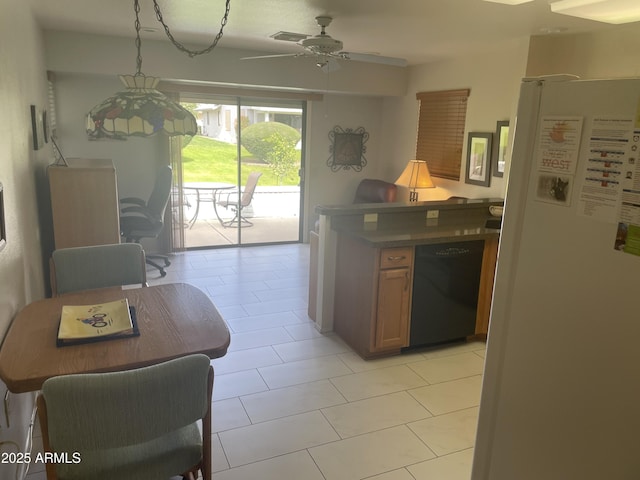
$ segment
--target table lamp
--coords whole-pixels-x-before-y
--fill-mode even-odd
[[[399,185],[408,187],[410,189],[409,202],[414,202],[418,200],[418,193],[415,189],[422,188],[436,188],[432,181],[426,161],[413,159],[415,160],[410,160],[402,173],[398,178],[395,183]]]

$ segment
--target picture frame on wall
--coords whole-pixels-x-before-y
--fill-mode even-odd
[[[492,172],[494,177],[503,177],[504,173],[508,148],[509,130],[509,121],[497,121],[492,157]]]
[[[340,170],[345,170],[352,169],[358,173],[367,163],[365,156],[366,148],[365,144],[370,136],[362,126],[356,129],[348,128],[344,129],[336,125],[329,133],[329,139],[331,140],[330,149],[331,157],[327,160],[327,164],[333,172]]]
[[[42,121],[43,139],[45,143],[49,143],[50,133],[50,129],[48,115],[46,110],[43,110],[42,115]]]
[[[40,109],[35,105],[31,105],[30,108],[31,112],[32,130],[33,149],[38,150],[42,148],[44,144],[44,132],[43,113],[42,109]]]
[[[468,133],[467,154],[467,165],[465,183],[481,186],[488,187],[490,183],[491,158],[493,133],[473,132]]]

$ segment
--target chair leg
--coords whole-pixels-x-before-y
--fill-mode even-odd
[[[242,225],[249,226],[253,226],[253,223],[247,219],[242,215],[242,209],[238,210],[234,210],[235,215],[232,220],[226,221],[222,221],[221,224],[226,228],[235,226],[241,223]]]
[[[192,469],[188,471],[183,473],[180,475],[183,479],[184,480],[197,480],[199,475],[202,475],[202,480],[205,480],[205,470],[203,465],[201,461],[200,464]]]
[[[159,270],[161,277],[166,276],[166,272],[163,268],[171,265],[168,255],[154,254],[150,254],[145,257],[146,263],[154,267]],[[126,237],[126,243],[140,243],[142,237]],[[153,261],[153,259],[161,259],[164,263],[164,267]]]
[[[164,268],[157,263],[152,260],[151,258],[159,258],[163,260],[164,260],[165,266],[169,266],[170,262],[166,256],[154,255],[150,255],[146,257],[146,263],[158,269],[160,273],[161,277],[162,277],[166,276],[166,272]]]

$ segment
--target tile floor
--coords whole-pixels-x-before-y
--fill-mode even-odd
[[[469,480],[479,404],[485,345],[481,342],[429,349],[384,359],[364,361],[334,334],[319,334],[307,314],[308,265],[309,249],[305,243],[256,247],[192,251],[176,256],[164,280],[150,272],[150,283],[183,281],[197,286],[208,293],[226,320],[233,335],[228,355],[214,361],[213,448],[214,480],[284,479],[325,480],[369,479],[374,480]],[[32,471],[27,480],[44,480],[43,471]]]

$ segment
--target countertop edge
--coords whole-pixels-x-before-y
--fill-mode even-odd
[[[500,230],[485,227],[467,228],[460,226],[459,228],[453,227],[447,227],[441,228],[435,227],[422,231],[399,233],[388,231],[361,231],[337,230],[337,233],[345,235],[356,239],[370,246],[378,248],[397,247],[411,246],[431,244],[450,243],[478,240],[497,239],[500,235]]]
[[[458,209],[462,207],[488,207],[493,205],[504,206],[504,199],[500,198],[482,198],[480,199],[461,199],[430,201],[407,203],[367,203],[347,205],[320,205],[316,206],[315,211],[317,214],[330,216],[341,215],[349,215],[369,213],[384,213],[391,210],[395,213],[424,211],[436,208],[440,210],[454,209]]]

